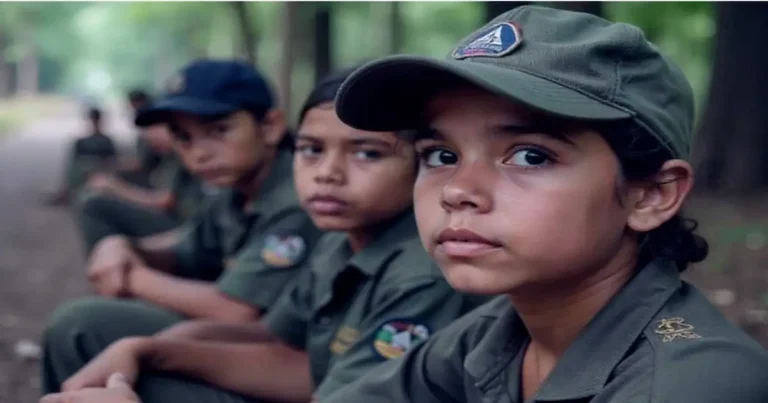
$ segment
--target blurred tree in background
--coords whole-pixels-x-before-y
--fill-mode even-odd
[[[329,71],[393,53],[415,53],[443,57],[459,39],[497,15],[527,2],[375,2],[248,2],[167,3],[163,2],[105,3],[0,3],[0,97],[43,91],[87,95],[103,99],[121,95],[128,87],[141,86],[160,91],[166,78],[185,63],[198,57],[237,58],[250,61],[271,77],[282,101],[293,112],[314,82]],[[743,192],[768,183],[768,158],[762,156],[766,112],[760,100],[766,89],[765,57],[759,46],[768,29],[768,4],[677,2],[548,2],[552,6],[592,13],[609,19],[639,25],[651,39],[682,66],[693,85],[699,108],[701,125],[699,146],[695,151],[702,174],[700,184],[705,189]]]

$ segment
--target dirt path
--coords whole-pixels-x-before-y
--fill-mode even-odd
[[[62,302],[88,293],[83,274],[82,248],[70,215],[66,209],[55,209],[43,206],[40,202],[43,197],[57,187],[65,153],[70,142],[83,128],[80,109],[74,103],[56,111],[53,115],[37,120],[18,131],[0,139],[0,403],[29,403],[38,401],[38,361],[23,361],[14,355],[14,346],[21,340],[38,341],[47,315]],[[107,130],[123,145],[130,145],[130,127],[124,116],[114,109],[107,117]]]

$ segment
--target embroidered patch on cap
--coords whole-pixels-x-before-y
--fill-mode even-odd
[[[457,59],[461,59],[469,57],[500,57],[510,53],[522,42],[520,30],[514,24],[505,22],[494,25],[482,31],[471,41],[467,44],[458,47],[453,51],[452,56]]]
[[[268,265],[276,267],[288,267],[298,262],[304,255],[306,248],[305,240],[300,236],[292,234],[290,235],[281,235],[273,234],[268,236],[265,240],[264,246],[261,253],[262,258]]]
[[[383,357],[389,359],[400,357],[413,347],[414,345],[427,339],[430,334],[429,329],[424,325],[406,320],[399,320],[385,323],[377,330],[373,343],[373,347],[376,352]]]
[[[166,84],[166,91],[170,94],[175,94],[179,93],[183,91],[185,87],[185,79],[183,74],[176,74],[169,79]]]

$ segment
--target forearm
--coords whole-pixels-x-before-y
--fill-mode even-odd
[[[313,390],[308,357],[306,353],[292,349],[280,343],[261,343],[241,344],[192,341],[172,341],[152,338],[144,351],[142,362],[151,368],[159,371],[179,373],[226,390],[242,394],[249,397],[286,402],[298,402],[305,403],[311,400]]]
[[[271,342],[277,340],[262,321],[254,321],[246,323],[226,323],[208,320],[188,320],[173,326],[154,335],[155,338],[170,340],[185,340],[212,341],[236,343],[246,343]]]
[[[133,248],[135,251],[149,267],[153,267],[165,272],[173,272],[175,268],[176,264],[174,249],[179,241],[181,234],[181,227],[162,233],[140,238],[136,238],[132,240]]]
[[[109,187],[109,193],[120,198],[148,208],[163,210],[167,210],[171,208],[173,203],[173,195],[166,190],[149,190],[134,186],[121,180],[115,178]]]
[[[130,294],[141,299],[149,301],[166,308],[196,319],[210,319],[229,322],[236,322],[240,323],[255,320],[258,316],[258,309],[229,298],[219,292],[214,283],[180,278],[146,267],[135,267],[128,273],[128,289]]]

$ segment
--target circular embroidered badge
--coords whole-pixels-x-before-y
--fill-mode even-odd
[[[288,267],[297,263],[304,255],[306,248],[306,243],[302,237],[294,234],[284,235],[273,234],[266,237],[262,251],[261,256],[264,262],[271,266],[278,267]]]
[[[389,321],[382,325],[377,331],[373,343],[373,347],[376,352],[383,357],[389,359],[400,357],[409,350],[416,344],[425,340],[429,337],[430,333],[428,328],[424,325],[406,320]]]

